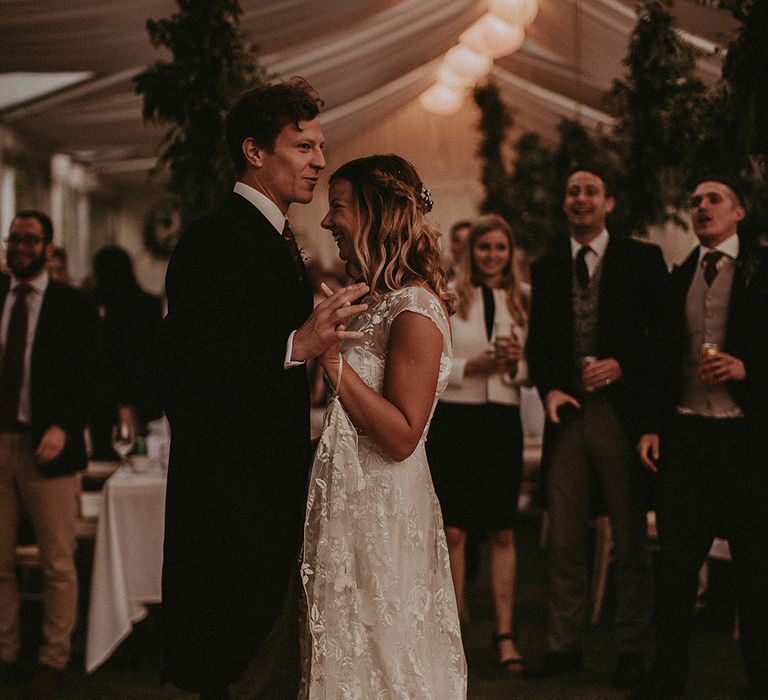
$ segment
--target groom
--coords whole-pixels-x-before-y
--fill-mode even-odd
[[[301,536],[310,453],[308,387],[304,363],[338,340],[358,338],[359,334],[343,331],[343,322],[366,307],[349,305],[368,290],[363,284],[341,290],[312,310],[312,290],[286,216],[291,203],[309,203],[325,162],[319,116],[321,102],[313,88],[300,78],[283,83],[264,84],[243,94],[225,120],[227,141],[238,175],[236,185],[223,206],[193,223],[181,238],[170,261],[166,281],[168,308],[163,337],[166,408],[172,431],[166,506],[163,590],[164,673],[165,679],[209,698],[243,697],[286,698],[296,696],[298,655],[295,571]]]

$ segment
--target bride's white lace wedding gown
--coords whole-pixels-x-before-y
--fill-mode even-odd
[[[302,697],[311,700],[463,700],[466,696],[466,667],[440,507],[433,488],[424,448],[428,424],[414,453],[404,461],[395,462],[367,437],[357,432],[337,397],[329,405],[311,474],[305,524],[302,580],[306,596],[308,621],[305,639]],[[412,286],[367,299],[370,307],[346,326],[364,332],[363,340],[343,345],[343,358],[375,392],[381,393],[391,323],[404,310],[431,318],[444,338],[435,402],[447,384],[451,359],[449,323],[436,297],[424,288]]]

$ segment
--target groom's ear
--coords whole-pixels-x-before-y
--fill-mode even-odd
[[[261,156],[262,150],[255,142],[253,138],[249,137],[244,140],[242,144],[242,150],[249,165],[256,168],[261,168],[263,164]]]

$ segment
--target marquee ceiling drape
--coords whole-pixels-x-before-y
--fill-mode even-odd
[[[142,123],[141,98],[133,93],[132,77],[164,54],[150,46],[145,27],[145,19],[167,17],[177,9],[173,0],[66,0],[0,0],[0,72],[91,71],[93,78],[0,113],[0,121],[30,142],[95,164],[106,172],[145,168],[151,163],[161,131]],[[443,54],[457,42],[458,36],[487,10],[487,2],[475,0],[322,0],[240,0],[243,11],[241,30],[258,48],[258,62],[281,77],[302,75],[316,86],[326,102],[323,125],[329,140],[357,134],[409,103],[434,82]],[[577,117],[590,127],[608,120],[600,97],[622,73],[628,37],[635,23],[633,0],[540,0],[540,10],[519,52],[497,61],[493,75],[515,107],[518,126],[537,129],[550,137],[562,116]],[[688,0],[677,0],[675,10],[685,35],[710,55],[700,59],[700,75],[710,83],[719,76],[719,58],[711,53],[734,24],[726,13]]]

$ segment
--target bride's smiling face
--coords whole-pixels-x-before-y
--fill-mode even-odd
[[[339,250],[339,257],[346,262],[354,262],[355,255],[353,241],[358,229],[358,220],[356,214],[356,209],[353,199],[353,190],[350,182],[343,179],[336,179],[331,183],[329,191],[329,209],[320,225],[331,232]]]

